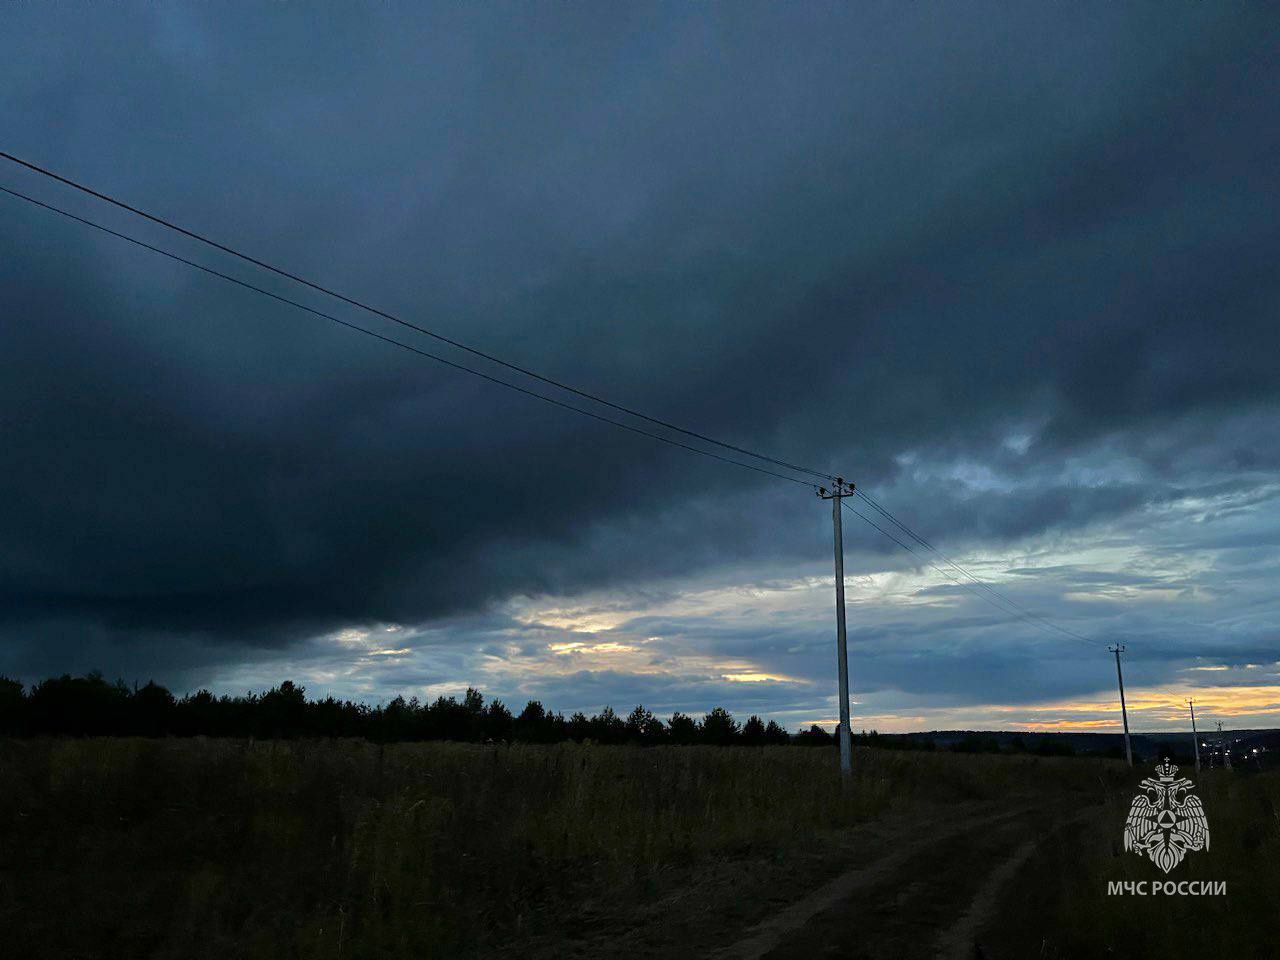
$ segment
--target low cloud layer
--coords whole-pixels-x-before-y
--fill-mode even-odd
[[[1273,594],[1280,530],[1277,142],[1276,22],[1250,9],[1094,10],[1086,23],[1062,10],[998,8],[964,19],[946,8],[481,7],[356,7],[120,5],[79,9],[23,4],[5,12],[4,147],[481,348],[706,433],[848,476],[1002,592],[1092,640],[1131,644],[1136,685],[1161,697],[1212,680],[1265,721],[1279,652]],[[0,672],[25,677],[91,669],[189,687],[273,684],[288,672],[313,687],[372,699],[477,685],[511,700],[534,695],[563,710],[635,703],[697,711],[718,702],[796,723],[833,716],[828,514],[809,492],[553,409],[341,329],[1,197],[0,410]],[[858,712],[884,728],[1052,720],[1056,704],[1093,704],[1110,689],[1106,651],[1012,621],[850,517],[850,631]],[[392,336],[406,333],[7,167],[0,181]]]

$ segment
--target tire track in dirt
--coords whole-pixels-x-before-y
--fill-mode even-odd
[[[968,908],[955,924],[940,934],[935,944],[935,960],[971,960],[975,955],[981,956],[977,941],[977,934],[994,916],[999,905],[999,898],[1004,889],[1044,840],[1044,836],[1029,839],[1016,848],[1014,852],[988,875],[970,903]],[[1052,833],[1092,815],[1095,810],[1088,810],[1055,824]]]
[[[933,831],[905,842],[897,850],[869,863],[842,873],[784,909],[751,928],[745,937],[714,954],[715,960],[759,960],[783,943],[786,938],[802,928],[817,916],[834,908],[857,893],[890,877],[909,860],[931,846],[958,835],[1026,815],[1027,809],[1023,808],[957,821],[940,831]]]
[[[935,960],[973,960],[975,953],[975,935],[994,912],[998,897],[1003,888],[1037,848],[1040,841],[1032,838],[1019,846],[1010,857],[989,874],[964,915],[950,928],[940,935],[935,945]]]

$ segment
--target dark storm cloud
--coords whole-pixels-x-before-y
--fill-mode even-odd
[[[616,6],[168,6],[9,6],[1,109],[11,149],[479,346],[708,433],[854,476],[944,544],[997,544],[1032,534],[1122,530],[1135,511],[1212,490],[1261,488],[1276,478],[1277,324],[1276,22],[1246,7],[1135,11],[983,8]],[[0,506],[0,667],[22,673],[93,666],[168,669],[306,649],[306,639],[351,623],[432,621],[517,595],[574,593],[761,562],[778,568],[823,559],[827,533],[809,494],[522,399],[5,200],[0,207],[4,498]],[[6,168],[2,181],[226,268],[215,256]],[[880,545],[853,540],[850,572],[869,566]],[[264,285],[327,310],[337,307],[268,278]],[[396,336],[405,332],[343,308],[341,315]],[[903,664],[887,662],[872,682],[901,680]]]

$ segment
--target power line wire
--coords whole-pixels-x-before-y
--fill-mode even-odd
[[[835,480],[830,474],[773,457],[702,434],[572,386],[567,383],[539,373],[402,318],[212,239],[195,231],[158,216],[22,158],[0,151],[0,157],[112,205],[261,268],[355,307],[483,359],[593,402],[695,439],[784,468],[826,480]]]
[[[628,431],[730,464],[811,488],[816,486],[808,481],[781,474],[756,465],[733,459],[593,412],[510,382],[378,333],[191,260],[14,190],[0,186],[0,192],[34,205],[230,283],[429,359],[523,394]]]
[[[912,530],[871,497],[860,490],[855,490],[855,494],[861,498],[913,540],[934,553],[950,566],[974,583],[1027,616],[1065,635],[1090,644],[1100,645],[1101,641],[1081,635],[1058,625],[1054,622],[1026,608],[1016,601],[998,591],[947,556],[935,546]]]
[[[409,321],[255,257],[22,158],[0,151],[1,157],[34,172],[225,253],[345,303],[493,363],[582,398],[683,435],[772,465],[822,479],[834,480],[830,474],[731,444],[614,402],[509,361]],[[638,434],[779,479],[813,487],[809,482],[707,451],[564,402],[345,321],[173,253],[18,192],[0,187],[5,193],[257,293],[521,393]],[[1064,628],[1024,607],[988,585],[922,538],[862,490],[856,494],[911,539],[932,552],[974,584],[990,593],[996,601],[977,593],[1002,612],[1084,643],[1099,643]],[[844,504],[851,512],[956,584],[965,586],[864,515]]]
[[[1176,694],[1166,688],[1154,685],[1149,682],[1143,688],[1171,699],[1179,709],[1185,702],[1185,696],[1181,694]],[[1131,673],[1142,673],[1149,678],[1152,672],[1144,665],[1150,661],[1142,661],[1129,657],[1128,661]],[[1126,643],[1126,647],[1131,647],[1132,643]],[[1139,669],[1138,664],[1144,664]]]
[[[315,291],[484,360],[573,395],[681,435],[791,471],[826,480],[836,480],[831,474],[754,451],[649,415],[499,357],[395,315],[255,257],[9,153],[0,151],[0,157],[118,208]],[[365,328],[87,219],[14,190],[0,187],[6,194],[215,277],[378,340],[525,395],[654,440],[768,476],[814,488],[814,483],[718,454],[557,399]],[[870,518],[843,501],[842,506],[956,585],[968,590],[1005,614],[1042,630],[1051,630],[1078,642],[1095,645],[1101,642],[1073,632],[1026,608],[982,581],[918,534],[862,490],[855,494],[914,542],[938,556],[947,565],[990,595],[980,593],[938,566]],[[1174,701],[1181,699],[1165,689],[1154,689]]]
[[[875,522],[842,500],[842,506],[914,556],[923,563],[929,566],[954,584],[968,590],[975,596],[1009,616],[1045,631],[1046,627],[1036,620],[1014,608],[1003,606],[988,596],[973,589],[973,587],[949,573]],[[1094,646],[1095,642],[1067,633],[1068,638]]]
[[[1100,641],[1088,638],[1062,627],[1047,618],[1035,613],[983,581],[912,530],[871,497],[860,490],[855,493],[911,538],[934,553],[951,567],[975,584],[1027,616],[1063,634],[1088,643],[1100,643]]]
[[[289,306],[458,370],[556,406],[664,443],[772,477],[813,488],[814,484],[690,445],[596,413],[510,382],[370,330],[154,245],[15,190],[0,186],[0,192],[151,252]],[[844,507],[892,541],[958,585],[970,589],[966,584],[952,576],[865,515],[856,510],[846,502],[841,502]],[[1011,606],[1003,606],[980,593],[974,593],[1005,614],[1043,628],[1030,614],[1022,612],[1008,599],[993,591],[991,592]],[[864,494],[859,495],[915,540],[939,552]],[[973,579],[972,575],[944,556],[948,563]],[[1076,640],[1084,639],[1059,628],[1055,628]]]

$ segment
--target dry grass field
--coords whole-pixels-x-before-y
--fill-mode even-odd
[[[0,740],[0,922],[7,956],[23,957],[130,958],[156,957],[332,958],[509,956],[700,956],[854,864],[931,825],[996,811],[1083,809],[1105,818],[1124,791],[1128,770],[1112,761],[859,750],[853,787],[842,791],[829,749],[786,747],[605,747],[589,744],[491,746],[445,743],[378,746],[362,741],[266,741],[103,738]],[[1093,873],[1064,878],[1061,901],[1035,904],[1059,925],[1089,902]],[[1252,828],[1249,856],[1276,856],[1275,823]],[[1065,945],[1087,950],[1088,936],[1123,938],[1119,919]]]
[[[1209,851],[1191,854],[1166,876],[1145,859],[1123,851],[1122,833],[1132,793],[1125,791],[1111,793],[1097,814],[1048,835],[1010,889],[998,921],[991,923],[982,938],[994,956],[1030,955],[1051,960],[1094,957],[1160,958],[1189,957],[1251,958],[1280,958],[1275,919],[1280,908],[1280,770],[1257,774],[1218,770],[1184,771],[1194,779],[1209,819],[1211,841]],[[1226,895],[1107,895],[1108,884],[1157,880],[1226,883]]]

